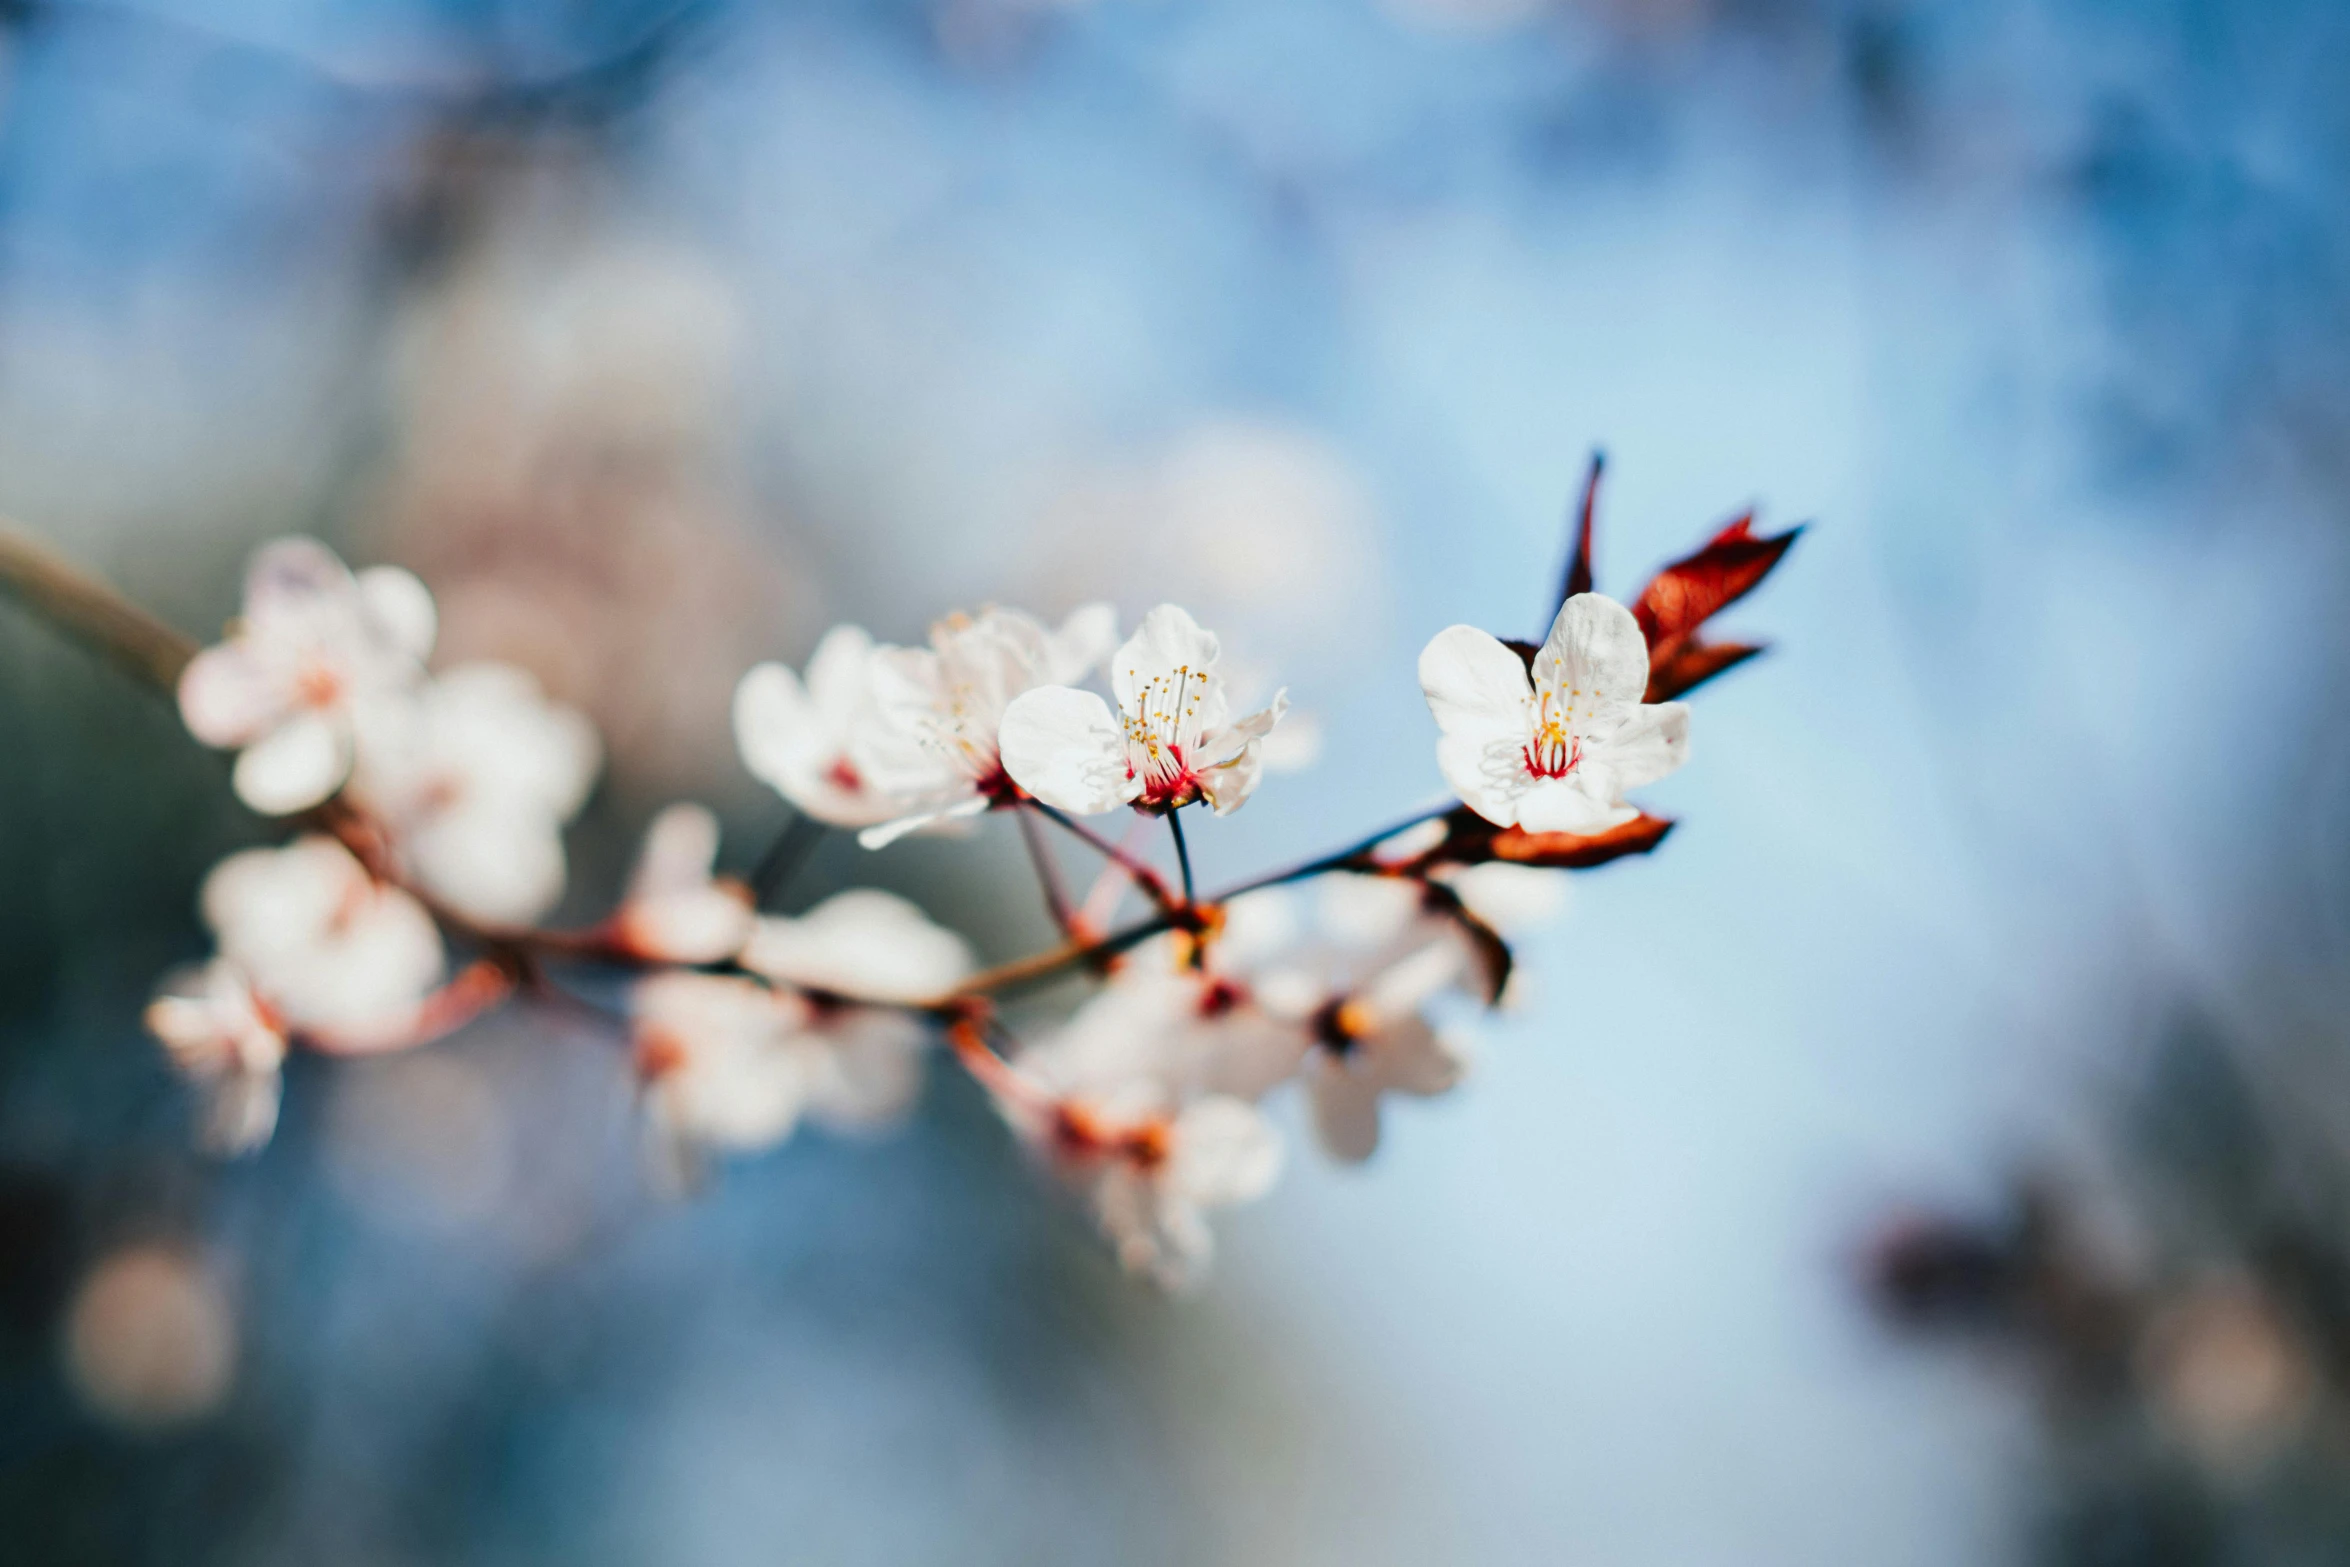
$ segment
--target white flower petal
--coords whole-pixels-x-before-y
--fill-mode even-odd
[[[1173,604],[1162,604],[1148,613],[1135,633],[1114,655],[1111,672],[1112,688],[1122,711],[1136,712],[1143,690],[1152,680],[1166,678],[1182,668],[1196,675],[1210,669],[1218,659],[1220,648],[1217,636],[1201,628],[1188,612]],[[1220,721],[1220,717],[1203,720],[1203,726]]]
[[[660,810],[649,826],[630,884],[631,899],[697,889],[709,883],[718,850],[720,829],[716,815],[706,807],[690,802],[679,802]]]
[[[423,889],[467,919],[492,927],[523,927],[532,924],[560,900],[567,876],[562,836],[553,817],[544,813],[478,810],[451,814],[416,833],[405,845],[405,863]]]
[[[197,1137],[204,1150],[228,1158],[254,1153],[269,1142],[280,1115],[283,1078],[279,1070],[236,1071],[213,1081],[203,1091],[204,1099]]]
[[[1593,592],[1572,596],[1562,606],[1531,670],[1538,690],[1554,698],[1554,711],[1572,735],[1589,733],[1594,720],[1611,719],[1641,700],[1650,676],[1647,644],[1632,613],[1618,602]]]
[[[184,724],[199,742],[216,747],[242,746],[275,725],[287,709],[289,693],[279,671],[242,642],[229,642],[201,650],[184,669],[178,687],[178,701]]]
[[[287,815],[313,807],[331,796],[347,777],[351,758],[348,729],[320,713],[301,713],[275,728],[242,752],[232,774],[235,791],[249,808],[266,815]]]
[[[1279,1136],[1259,1110],[1236,1098],[1209,1095],[1184,1108],[1174,1123],[1175,1147],[1162,1181],[1197,1204],[1215,1206],[1243,1203],[1263,1195],[1277,1180],[1284,1154]]]
[[[1205,770],[1199,776],[1200,789],[1216,816],[1228,815],[1252,796],[1262,779],[1264,767],[1260,750],[1252,741],[1233,759]]]
[[[1585,765],[1605,774],[1612,798],[1620,800],[1624,793],[1665,777],[1680,768],[1687,761],[1689,709],[1686,703],[1672,702],[1641,706],[1588,757]]]
[[[1347,1061],[1319,1050],[1307,1068],[1309,1099],[1318,1141],[1332,1158],[1349,1163],[1362,1163],[1376,1151],[1380,1138],[1380,1088],[1363,1073],[1353,1070]]]
[[[796,673],[777,662],[755,665],[738,683],[733,705],[733,720],[738,747],[745,765],[753,775],[779,791],[789,791],[808,755],[820,746],[818,709]]]
[[[869,850],[881,849],[908,835],[924,832],[964,831],[962,824],[990,809],[992,801],[984,795],[973,795],[959,800],[944,809],[926,810],[863,829],[858,835],[859,845]]]
[[[1049,806],[1079,814],[1099,814],[1132,800],[1141,790],[1141,780],[1129,775],[1123,729],[1100,696],[1066,687],[1047,686],[1020,695],[1006,709],[1000,733],[1003,766],[1016,784]]]
[[[1433,941],[1390,964],[1363,988],[1363,998],[1382,1019],[1402,1019],[1457,980],[1470,955],[1459,941],[1450,940]]]
[[[901,1120],[920,1094],[926,1033],[918,1023],[900,1013],[859,1009],[847,1016],[830,1021],[803,1037],[811,1054],[808,1111],[832,1127],[850,1131],[872,1131]]]
[[[706,882],[697,886],[633,898],[625,905],[618,919],[624,940],[637,954],[673,963],[696,964],[721,962],[736,955],[752,933],[756,917],[746,890],[732,883]]]
[[[372,628],[386,645],[420,664],[430,655],[437,636],[437,610],[429,589],[412,573],[394,566],[379,566],[360,571],[355,578],[360,605]]]
[[[1417,1015],[1404,1017],[1355,1043],[1356,1062],[1381,1090],[1425,1097],[1443,1093],[1457,1085],[1468,1068],[1465,1054],[1458,1045]]]
[[[268,638],[282,628],[305,626],[321,614],[357,605],[355,583],[347,567],[331,550],[313,538],[294,536],[271,541],[257,549],[248,564],[244,585],[243,618],[249,633]]]
[[[1544,781],[1527,790],[1516,804],[1517,824],[1531,833],[1567,833],[1586,835],[1601,832],[1635,818],[1638,813],[1629,807],[1615,807],[1593,797],[1576,775],[1565,779]]]
[[[646,1097],[655,1120],[687,1144],[752,1150],[782,1141],[794,1129],[811,1087],[812,1054],[797,1044],[808,1017],[800,1002],[739,977],[670,972],[640,981],[630,999],[641,1067],[651,1071]]]
[[[1241,756],[1249,747],[1258,743],[1282,720],[1289,708],[1286,688],[1282,688],[1263,710],[1232,723],[1202,734],[1194,764],[1203,769],[1221,766]]]
[[[858,718],[868,698],[868,664],[875,648],[872,639],[861,627],[845,623],[828,631],[812,652],[807,665],[806,694],[826,725],[837,732]]]
[[[1441,733],[1436,758],[1447,781],[1473,810],[1502,826],[1513,824],[1517,797],[1526,784],[1522,753],[1530,737],[1531,688],[1522,660],[1498,640],[1476,628],[1458,624],[1439,633],[1425,647],[1418,662],[1421,686]]]
[[[1458,869],[1446,881],[1470,912],[1505,936],[1553,921],[1562,910],[1569,895],[1569,877],[1565,871],[1494,861]]]
[[[913,1003],[935,1000],[964,978],[973,966],[972,953],[962,938],[938,925],[907,899],[875,889],[853,889],[836,894],[797,919],[762,918],[741,954],[742,965],[765,976],[808,989],[864,1000]]]

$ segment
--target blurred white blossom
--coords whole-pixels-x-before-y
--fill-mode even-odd
[[[263,547],[248,567],[242,617],[226,641],[201,651],[187,666],[177,687],[180,711],[192,735],[209,745],[240,750],[233,781],[240,799],[263,814],[289,814],[317,805],[342,785],[353,763],[353,710],[369,697],[415,684],[434,639],[436,618],[431,596],[414,576],[397,568],[376,567],[354,576],[333,553],[312,539],[288,538]]]
[[[1113,657],[1111,679],[1119,710],[1114,714],[1099,695],[1062,685],[1045,686],[1015,699],[1005,711],[1001,733],[1003,761],[1013,780],[1045,804],[1080,814],[1097,814],[1127,803],[1155,810],[1171,810],[1204,798],[1221,815],[1245,802],[1262,775],[1259,743],[1280,719],[1288,703],[1280,692],[1265,709],[1233,723],[1222,678],[1215,669],[1219,641],[1176,605],[1160,605]]]
[[[875,889],[850,889],[830,897],[801,917],[759,917],[739,958],[743,966],[769,979],[838,997],[889,1003],[917,1004],[936,1000],[954,987],[973,968],[970,947],[961,937],[937,924],[907,899]]]
[[[282,1067],[288,1046],[284,1024],[273,1008],[256,995],[244,970],[233,961],[218,957],[207,964],[168,974],[145,1013],[145,1025],[163,1043],[175,1068],[197,1086],[204,1097],[199,1141],[215,1152],[238,1155],[265,1144],[276,1127],[282,1090]]]
[[[1379,1143],[1381,1098],[1395,1092],[1425,1097],[1451,1089],[1467,1069],[1467,1053],[1460,1039],[1434,1026],[1423,1013],[1425,1005],[1458,980],[1469,955],[1456,944],[1438,940],[1374,972],[1366,981],[1348,987],[1319,982],[1301,969],[1269,977],[1262,987],[1267,1010],[1300,1026],[1313,1043],[1302,1068],[1319,1140],[1332,1157],[1354,1163],[1370,1157]]]
[[[865,755],[887,792],[906,802],[904,814],[859,835],[866,847],[880,847],[905,833],[984,811],[1005,796],[1005,772],[999,750],[999,730],[1009,703],[1032,689],[1072,685],[1088,676],[1116,642],[1115,617],[1110,605],[1095,603],[1073,613],[1056,632],[1020,612],[992,607],[975,616],[952,616],[933,624],[927,648],[883,648],[871,663],[876,716],[865,739]]]
[[[752,933],[754,914],[750,891],[739,882],[714,876],[720,829],[715,815],[700,804],[678,803],[663,809],[650,825],[625,897],[610,924],[618,943],[638,957],[683,964],[714,963],[733,957]]]
[[[860,841],[876,849],[905,834],[981,813],[1007,794],[998,736],[1006,705],[1032,688],[1082,681],[1115,641],[1114,611],[1100,603],[1079,609],[1056,631],[1019,612],[996,607],[934,623],[926,648],[877,645],[859,627],[838,626],[819,643],[803,678],[780,664],[762,664],[747,674],[736,692],[735,715],[738,742],[748,768],[805,813],[836,826],[865,828]]]
[[[751,1150],[781,1142],[795,1128],[807,1095],[806,1061],[784,1043],[806,1018],[798,998],[779,994],[754,979],[669,970],[638,982],[630,997],[638,1069],[658,1150],[674,1157],[700,1149]]]
[[[1034,1101],[1002,1101],[1014,1127],[1085,1200],[1128,1271],[1150,1275],[1168,1288],[1188,1288],[1199,1281],[1214,1249],[1205,1211],[1255,1200],[1272,1188],[1284,1159],[1279,1136],[1257,1108],[1238,1098],[1211,1094],[1174,1108],[1124,1099],[1062,1094]]]
[[[357,710],[357,760],[350,789],[355,800],[370,812],[404,871],[431,895],[469,919],[493,926],[527,926],[560,899],[566,881],[562,829],[584,803],[600,763],[600,743],[583,714],[544,698],[533,675],[513,666],[480,662],[452,669],[416,688],[365,703]]]
[[[845,625],[830,630],[818,643],[803,676],[778,663],[763,663],[748,671],[736,689],[733,711],[737,744],[747,769],[807,815],[837,827],[866,827],[900,815],[905,804],[870,780],[856,752],[861,734],[870,723],[873,704],[871,666],[877,648],[862,628]]]
[[[1595,833],[1631,820],[1637,813],[1622,803],[1626,792],[1671,773],[1686,761],[1688,709],[1682,702],[1642,704],[1651,671],[1647,643],[1631,611],[1599,594],[1574,595],[1562,607],[1530,670],[1516,652],[1482,630],[1458,624],[1432,638],[1418,661],[1422,688],[1442,733],[1437,760],[1447,780],[1470,807],[1491,822],[1535,832]]]
[[[217,864],[204,883],[200,903],[223,956],[235,962],[288,1028],[324,1049],[352,1053],[398,1048],[413,1042],[425,999],[442,977],[446,960],[439,931],[427,910],[405,890],[376,880],[342,844],[324,835],[308,835],[283,848],[245,850]]]

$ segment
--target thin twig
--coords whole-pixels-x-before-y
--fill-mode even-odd
[[[1125,870],[1144,894],[1163,910],[1178,907],[1161,875],[1120,846],[1088,828],[1065,813],[1040,801],[1030,799],[1023,802],[1023,808],[1032,809],[1073,835]]]
[[[1193,874],[1187,845],[1180,818],[1180,807],[1167,811],[1166,817],[1172,837],[1180,871],[1184,904],[1188,907],[1196,903]]]
[[[1365,864],[1378,845],[1397,834],[1422,823],[1448,814],[1458,806],[1458,801],[1448,800],[1389,825],[1343,849],[1282,871],[1270,873],[1242,882],[1215,895],[1209,902],[1220,903],[1247,893]]]
[[[0,582],[36,612],[168,694],[197,648],[192,641],[19,530],[0,525]],[[1187,849],[1178,848],[1185,867],[1185,900],[1179,903],[1158,873],[1124,849],[1042,802],[1021,802],[1085,842],[1122,870],[1158,907],[1149,919],[1097,939],[1070,938],[1057,947],[972,975],[940,1001],[911,1009],[942,1017],[956,1016],[978,999],[1098,966],[1162,932],[1197,927],[1202,915],[1190,884]],[[618,942],[604,925],[584,930],[496,929],[475,925],[395,875],[372,824],[347,802],[337,799],[314,813],[314,824],[338,838],[375,871],[419,898],[446,932],[480,947],[486,956],[518,978],[533,974],[539,958],[625,967],[662,966]],[[1238,884],[1206,900],[1209,907],[1244,893],[1362,864],[1381,840],[1452,809],[1449,802],[1415,814],[1333,854]],[[802,822],[795,820],[766,859],[798,835]]]
[[[197,643],[25,532],[0,520],[0,581],[31,610],[167,695],[175,691],[180,675],[197,650]]]
[[[828,830],[825,823],[803,812],[795,812],[793,818],[776,836],[751,872],[748,883],[756,906],[763,907],[784,887],[822,841]]]
[[[1015,811],[1023,841],[1037,875],[1042,893],[1054,923],[1066,938],[1079,939],[1082,934],[1064,882],[1060,866],[1053,858],[1032,815],[1026,811]]]

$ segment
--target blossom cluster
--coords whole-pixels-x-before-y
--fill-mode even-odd
[[[1755,538],[1745,518],[1663,573],[1629,606],[1589,590],[1590,492],[1565,589],[1539,646],[1456,625],[1432,638],[1418,661],[1440,769],[1460,798],[1396,827],[1209,897],[1194,888],[1182,814],[1228,815],[1259,788],[1287,693],[1238,715],[1216,637],[1177,605],[1158,605],[1122,640],[1109,605],[1087,605],[1055,626],[1006,607],[940,619],[922,647],[888,647],[851,625],[825,635],[802,670],[762,663],[740,680],[733,713],[743,764],[796,809],[779,849],[837,827],[877,850],[910,833],[959,833],[990,811],[1018,816],[1063,939],[1055,949],[984,971],[966,941],[893,893],[853,888],[792,918],[762,911],[750,884],[719,874],[719,824],[703,806],[676,804],[656,816],[618,906],[587,928],[541,927],[566,890],[564,831],[594,787],[602,750],[589,722],[506,665],[428,668],[436,616],[423,584],[391,567],[353,573],[315,541],[284,539],[257,553],[229,636],[185,664],[178,705],[195,738],[237,753],[232,784],[247,806],[290,824],[288,842],[231,855],[207,877],[200,904],[216,953],[166,980],[147,1017],[179,1070],[205,1090],[205,1137],[222,1150],[251,1150],[271,1136],[287,1052],[368,1053],[418,1046],[515,997],[590,1002],[571,976],[596,969],[627,977],[613,1033],[627,1041],[655,1171],[685,1183],[713,1156],[776,1146],[804,1121],[853,1132],[901,1119],[942,1041],[1036,1158],[1082,1197],[1128,1267],[1174,1285],[1196,1278],[1211,1249],[1205,1212],[1262,1195],[1284,1162],[1266,1100],[1296,1084],[1321,1149],[1351,1163],[1377,1149],[1388,1099],[1445,1093],[1469,1068],[1468,1016],[1519,991],[1510,937],[1558,908],[1566,872],[1653,848],[1670,827],[1626,798],[1687,759],[1689,713],[1679,694],[1756,650],[1699,641],[1698,627],[1766,575],[1795,535]],[[1165,822],[1175,872],[1077,819],[1121,811]],[[1086,843],[1105,861],[1093,896],[1068,898],[1045,829]],[[1094,987],[1073,1009],[1010,1011],[1016,991],[1077,978]]]

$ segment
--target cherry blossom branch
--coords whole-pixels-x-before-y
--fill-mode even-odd
[[[1164,912],[1181,907],[1158,872],[1129,853],[1122,847],[1097,833],[1058,809],[1032,798],[1021,801],[1021,808],[1035,811],[1062,828],[1124,870],[1142,892]]]
[[[1459,800],[1451,799],[1412,814],[1342,849],[1282,870],[1251,878],[1221,892],[1208,901],[1221,903],[1245,894],[1338,871],[1377,868],[1371,856],[1380,844],[1418,825],[1445,816],[1459,808]]]
[[[1167,811],[1166,815],[1179,865],[1184,905],[1189,906],[1196,902],[1193,872],[1178,807]]]
[[[0,525],[0,582],[37,614],[164,693],[172,691],[197,644],[19,529]],[[642,969],[668,966],[630,951],[601,926],[584,930],[492,929],[468,920],[398,875],[372,822],[340,799],[314,813],[316,824],[342,842],[376,876],[416,895],[443,930],[474,947],[509,978],[495,993],[469,980],[434,1038],[510,995],[570,994],[546,979],[542,963],[551,959]],[[1095,940],[1069,928],[1065,900],[1057,914],[1070,938],[1057,947],[971,975],[941,1004],[950,1009],[963,1002],[1101,966],[1155,935],[1196,924],[1198,902],[1188,880],[1180,903],[1157,872],[1115,843],[1054,808],[1029,799],[1020,805],[1053,821],[1118,867],[1159,908],[1155,916]],[[1356,864],[1386,836],[1449,810],[1449,803],[1389,827],[1339,852],[1239,884],[1208,901],[1211,906],[1234,896]],[[800,816],[785,828],[753,874],[754,884],[769,892],[821,835],[821,824]]]
[[[781,830],[757,863],[748,879],[755,905],[762,907],[785,886],[825,837],[828,829],[824,823],[804,813],[796,812],[791,821]]]
[[[30,610],[167,694],[198,649],[195,641],[141,608],[108,584],[80,568],[26,532],[0,519],[0,582]]]
[[[1042,893],[1052,919],[1065,938],[1081,939],[1084,932],[1079,918],[1071,904],[1059,865],[1053,859],[1032,815],[1024,810],[1015,813],[1022,839],[1037,875]]]

